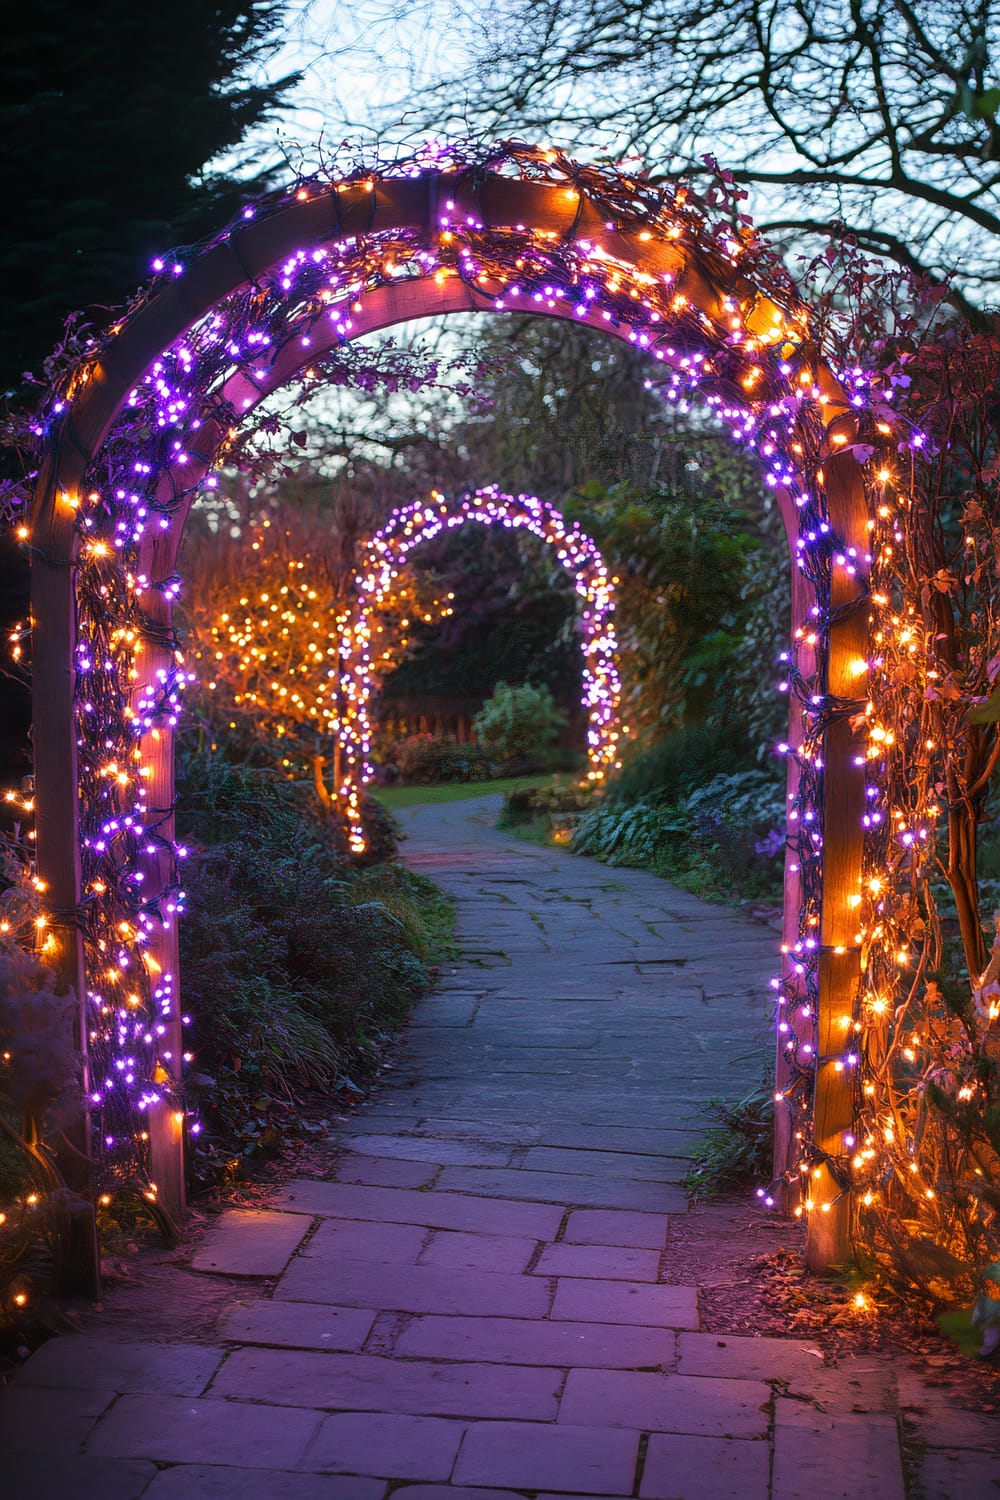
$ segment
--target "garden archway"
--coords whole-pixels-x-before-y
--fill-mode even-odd
[[[824,365],[809,337],[808,321],[760,242],[717,221],[718,207],[679,185],[658,187],[606,168],[581,167],[555,152],[513,145],[479,152],[441,152],[389,167],[309,180],[256,205],[188,262],[165,265],[150,289],[69,372],[45,416],[44,453],[30,516],[38,870],[49,904],[46,955],[81,997],[80,1046],[92,1058],[88,1086],[108,1158],[133,1151],[136,1134],[149,1137],[155,1190],[169,1207],[182,1204],[181,1012],[176,981],[177,871],[172,839],[172,732],[184,672],[171,625],[177,551],[187,509],[238,430],[268,394],[295,379],[317,377],[351,338],[409,319],[450,312],[519,310],[573,319],[645,348],[667,395],[700,395],[759,458],[783,509],[794,558],[793,627],[797,636],[789,775],[798,803],[786,885],[786,993],[799,1015],[784,1046],[790,1061],[781,1085],[783,1138],[787,1142],[815,1084],[811,1143],[803,1143],[811,1183],[810,1260],[819,1267],[844,1258],[848,1220],[843,1161],[853,1114],[851,1063],[840,1020],[855,1007],[861,968],[856,914],[863,849],[864,748],[851,721],[865,699],[868,512],[857,444],[862,396]]]
[[[355,737],[359,770],[345,788],[350,817],[360,786],[371,774],[364,762],[370,733],[365,705],[369,695],[368,650],[373,624],[393,583],[413,549],[444,531],[470,523],[527,530],[553,551],[557,561],[569,575],[582,602],[579,619],[583,655],[582,702],[588,713],[587,748],[589,781],[599,783],[618,763],[620,733],[617,715],[620,691],[613,620],[615,582],[594,542],[574,524],[569,526],[555,507],[533,495],[509,495],[492,485],[450,500],[436,491],[427,498],[396,510],[364,549],[359,577],[360,603],[357,618],[346,633],[342,652],[351,663],[352,701],[357,706],[360,735]]]

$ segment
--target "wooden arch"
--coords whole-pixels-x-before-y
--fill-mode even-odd
[[[857,431],[849,397],[788,313],[756,285],[739,244],[701,230],[684,207],[684,189],[655,203],[638,183],[631,201],[608,202],[582,172],[554,169],[509,176],[514,150],[474,168],[429,166],[393,175],[358,174],[347,182],[308,182],[223,235],[114,329],[97,354],[80,362],[68,386],[68,408],[54,419],[34,495],[31,517],[34,725],[38,871],[51,906],[48,958],[79,996],[86,996],[79,830],[76,587],[88,477],[131,394],[161,356],[235,293],[257,290],[303,250],[399,232],[410,237],[413,253],[405,279],[385,274],[350,300],[351,316],[320,321],[308,342],[290,338],[273,358],[241,356],[206,403],[185,461],[184,486],[215,463],[237,421],[248,418],[260,401],[349,338],[420,316],[503,308],[573,318],[644,346],[665,370],[688,371],[699,349],[719,355],[726,369],[705,368],[704,389],[733,393],[759,413],[794,410],[784,466],[772,472],[794,554],[804,489],[829,519],[828,582],[820,599],[799,570],[793,570],[793,626],[824,625],[821,695],[839,705],[864,700],[868,599],[865,571],[868,514],[861,471],[850,449]],[[842,1156],[854,1115],[852,1078],[843,1063],[842,1015],[852,1012],[861,971],[854,908],[862,878],[864,757],[846,711],[824,721],[819,756],[823,886],[816,930],[806,938],[817,962],[813,1196],[820,1208],[809,1219],[809,1259],[816,1269],[844,1259],[850,1226],[846,1191],[826,1163]],[[161,1022],[156,1029],[156,1087],[147,1116],[153,1176],[162,1205],[176,1212],[183,1206],[182,1114],[176,1103],[182,1048],[179,998],[168,991],[178,968],[174,915],[158,909],[149,956]],[[576,308],[539,279],[515,291],[486,274],[477,276],[464,248],[483,235],[516,248],[529,239],[540,255],[579,248],[646,307],[656,305],[644,328],[609,313],[600,296]],[[173,803],[172,726],[162,711],[141,738],[148,805],[158,813],[161,835],[143,871],[149,891],[170,885],[166,845]],[[172,591],[152,590],[145,604],[148,627],[135,674],[137,694],[173,665],[169,637]],[[173,573],[189,498],[139,546],[138,572],[159,581]],[[786,877],[785,945],[801,948],[799,879],[793,867]],[[779,1109],[779,1165],[787,1164],[791,1114]],[[804,712],[794,703],[789,739],[795,748],[807,733]],[[87,1007],[81,1000],[79,1047],[87,1055]],[[532,161],[555,161],[555,153],[534,153]],[[85,1124],[75,1144],[87,1148]]]

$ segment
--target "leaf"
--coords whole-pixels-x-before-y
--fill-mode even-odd
[[[979,119],[990,122],[995,121],[1000,104],[1000,88],[994,87],[983,91],[979,96],[972,99],[971,105],[966,107],[965,111],[971,119]]]
[[[984,724],[1000,722],[1000,685],[993,690],[988,698],[972,707],[967,714],[966,719],[967,724]]]

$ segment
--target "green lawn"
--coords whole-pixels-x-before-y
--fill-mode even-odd
[[[540,773],[533,776],[500,779],[486,782],[446,783],[425,786],[419,785],[410,786],[370,787],[371,794],[384,806],[391,810],[422,804],[440,803],[484,797],[501,793],[505,794],[516,789],[543,786],[551,783],[551,773]]]

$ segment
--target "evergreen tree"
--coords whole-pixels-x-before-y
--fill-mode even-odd
[[[174,0],[169,7],[150,7],[123,0],[37,0],[32,6],[6,6],[0,82],[0,195],[7,204],[7,228],[0,246],[0,393],[22,405],[33,401],[25,372],[40,378],[70,314],[79,311],[98,327],[148,273],[154,255],[218,229],[263,182],[241,144],[251,129],[267,120],[296,80],[294,74],[273,83],[255,82],[252,74],[278,47],[285,0]],[[0,675],[0,773],[4,785],[30,769],[25,740],[29,716],[27,694]],[[0,627],[6,637],[13,623],[27,615],[28,567],[6,538],[0,546]],[[240,176],[211,167],[224,154],[240,165]]]
[[[277,49],[285,0],[176,0],[168,7],[148,7],[125,0],[99,0],[82,6],[69,0],[38,0],[34,5],[6,8],[0,95],[0,192],[10,215],[0,254],[0,391],[23,393],[23,372],[40,373],[69,313],[85,308],[99,325],[105,307],[119,305],[145,276],[155,254],[220,228],[241,202],[261,186],[245,156],[240,166],[251,174],[239,179],[209,165],[224,153],[237,156],[248,131],[268,118],[295,80],[294,75],[273,83],[254,82],[252,71]]]

